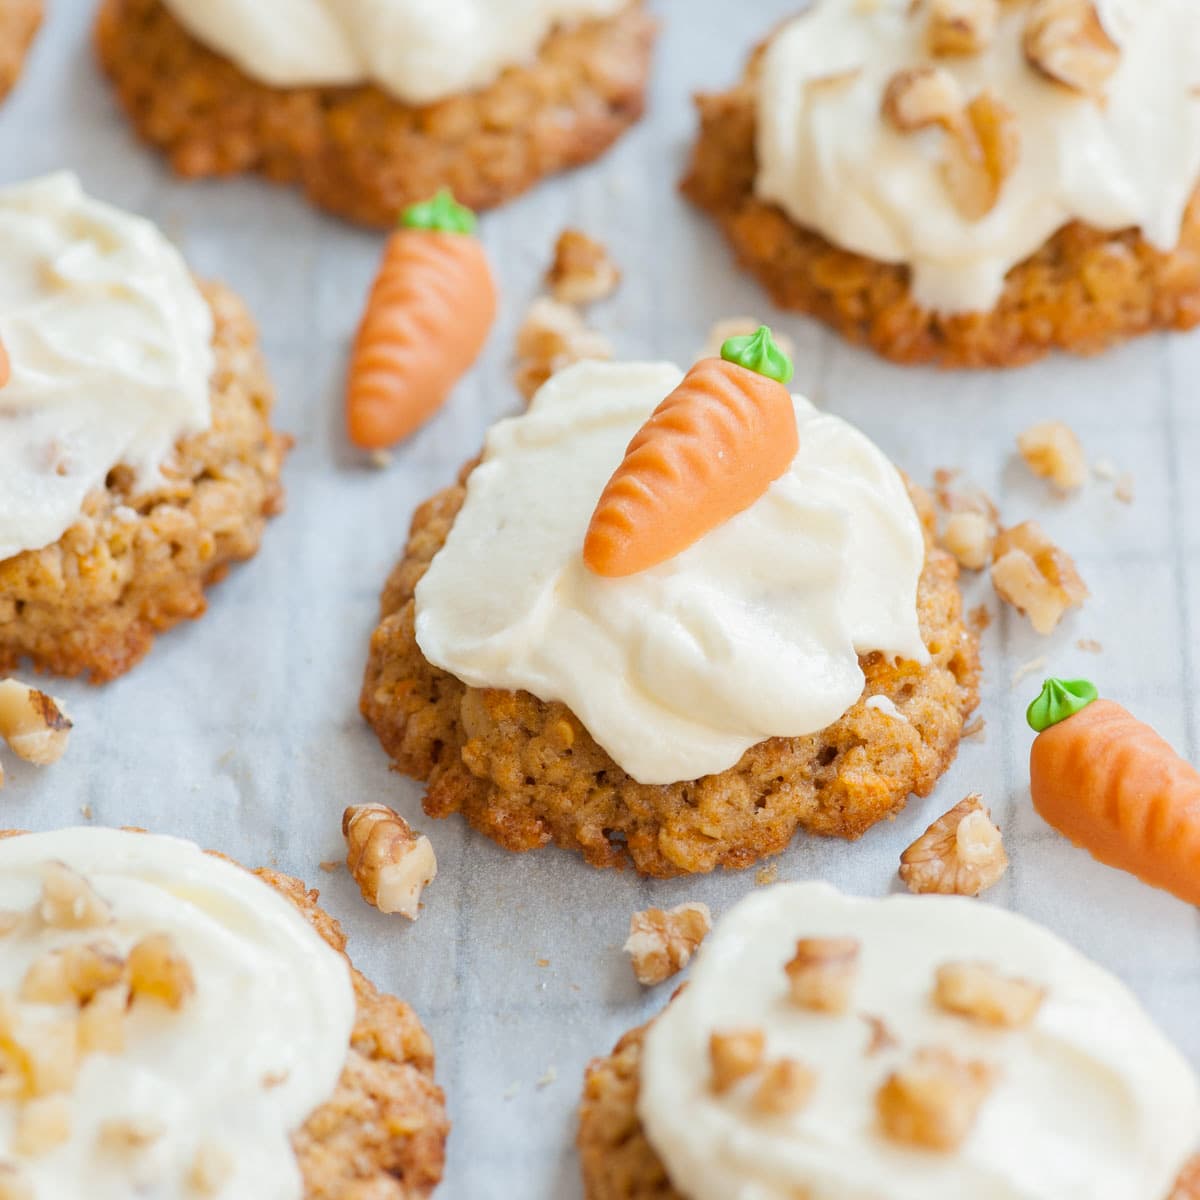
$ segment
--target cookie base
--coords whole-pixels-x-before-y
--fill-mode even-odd
[[[518,195],[546,176],[595,159],[642,115],[655,27],[637,0],[615,17],[553,32],[531,66],[510,69],[491,87],[426,106],[407,105],[375,86],[276,89],[259,83],[191,37],[158,0],[102,0],[95,31],[98,54],[135,129],[145,141],[163,151],[178,174],[192,179],[256,171],[275,181],[300,184],[313,203],[351,221],[375,227],[392,227],[404,206],[427,198],[441,186],[450,186],[459,201],[477,210],[493,207]]]
[[[435,818],[461,812],[472,826],[508,850],[529,851],[551,842],[581,852],[594,867],[632,865],[643,874],[660,877],[746,866],[783,850],[797,830],[855,839],[876,823],[901,811],[910,794],[927,795],[954,758],[966,718],[976,705],[979,667],[977,641],[964,624],[955,562],[930,544],[919,591],[921,629],[932,656],[930,664],[894,663],[875,653],[861,660],[868,683],[863,696],[835,725],[809,737],[772,739],[751,748],[734,768],[699,780],[665,786],[640,785],[618,767],[565,705],[541,702],[528,693],[470,688],[427,662],[415,641],[413,594],[416,584],[443,543],[466,494],[462,481],[421,506],[414,518],[406,554],[387,583],[382,602],[382,621],[373,635],[360,706],[398,770],[428,783],[424,810]],[[901,721],[865,704],[873,694],[887,696],[904,716]]]
[[[137,492],[128,468],[111,471],[105,487],[89,496],[82,517],[54,545],[0,561],[0,672],[13,670],[26,659],[38,670],[68,676],[87,674],[92,683],[105,683],[128,671],[149,651],[157,634],[205,612],[205,588],[225,577],[231,564],[255,555],[267,520],[282,509],[281,467],[289,441],[268,426],[273,394],[258,347],[255,326],[241,301],[223,286],[203,285],[214,314],[215,367],[211,391],[213,423],[209,430],[181,441],[165,484],[151,492]]]
[[[44,17],[44,0],[0,0],[0,100],[4,99],[19,80],[30,47]]]
[[[900,364],[933,364],[947,368],[1011,367],[1029,363],[1055,349],[1094,355],[1123,340],[1156,330],[1187,330],[1200,324],[1200,189],[1194,194],[1184,219],[1180,243],[1172,253],[1158,251],[1133,230],[1107,234],[1076,222],[1059,231],[1041,250],[1009,271],[1002,298],[990,312],[945,315],[920,307],[912,298],[907,267],[887,264],[841,249],[755,196],[757,121],[753,63],[746,81],[731,91],[698,98],[701,131],[681,190],[719,223],[740,264],[756,276],[779,306],[815,316],[848,339]]]

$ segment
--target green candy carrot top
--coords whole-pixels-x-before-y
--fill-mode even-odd
[[[784,385],[790,382],[795,371],[791,359],[778,347],[768,326],[762,325],[754,334],[730,338],[721,346],[721,358],[725,361],[740,366]]]
[[[475,213],[469,208],[458,203],[449,189],[443,188],[431,199],[411,206],[402,212],[400,222],[401,228],[444,233],[471,234],[475,232],[477,221]]]
[[[1076,714],[1098,699],[1099,694],[1094,684],[1083,679],[1066,681],[1052,677],[1046,680],[1040,693],[1029,706],[1026,715],[1027,722],[1035,732],[1040,733]]]

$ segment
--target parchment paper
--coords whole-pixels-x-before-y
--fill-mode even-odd
[[[855,844],[800,839],[777,861],[780,879],[818,877],[871,896],[895,888],[898,853],[934,818],[971,790],[980,790],[1004,827],[1013,868],[987,899],[1043,921],[1124,978],[1200,1067],[1200,923],[1196,910],[1088,859],[1041,823],[1029,805],[1023,708],[1041,676],[1010,686],[1015,670],[1038,657],[1059,674],[1087,673],[1196,759],[1200,740],[1195,674],[1200,655],[1200,337],[1149,338],[1090,362],[1061,358],[1015,373],[949,374],[899,369],[845,346],[811,322],[773,312],[755,286],[736,272],[717,233],[676,195],[676,184],[694,128],[690,92],[732,82],[750,45],[796,6],[793,0],[657,0],[665,26],[648,120],[601,163],[546,186],[483,222],[507,304],[485,360],[441,415],[406,446],[386,472],[362,468],[340,436],[341,383],[349,340],[381,241],[311,210],[295,193],[254,180],[181,185],[128,132],[90,53],[91,0],[54,0],[26,77],[0,114],[0,179],[15,180],[69,165],[92,193],[158,219],[200,273],[224,279],[245,297],[259,321],[279,397],[278,424],[298,438],[287,469],[288,511],[269,528],[261,554],[214,591],[204,619],[166,636],[133,675],[102,690],[58,684],[78,723],[67,758],[42,773],[7,760],[0,824],[41,829],[91,819],[187,835],[252,865],[272,864],[307,878],[348,931],[355,961],[381,985],[411,1001],[434,1036],[453,1119],[445,1200],[574,1200],[580,1193],[572,1140],[583,1065],[664,1003],[671,986],[643,995],[619,950],[633,909],[703,898],[719,914],[755,885],[755,871],[652,885],[627,872],[598,872],[558,849],[513,857],[452,821],[423,818],[418,785],[394,775],[355,707],[379,590],[401,549],[412,510],[476,451],[487,424],[518,406],[508,366],[514,329],[541,276],[555,233],[570,222],[605,240],[627,274],[617,298],[594,315],[624,357],[692,359],[713,320],[741,314],[768,317],[798,342],[797,387],[862,426],[913,476],[926,481],[937,466],[962,467],[998,500],[1008,523],[1034,516],[1074,555],[1094,597],[1049,640],[995,603],[985,582],[968,584],[969,604],[987,599],[998,617],[986,635],[985,737],[967,743],[937,793]],[[344,855],[338,820],[345,804],[376,800],[396,806],[433,837],[441,868],[416,925],[367,909],[345,872],[326,874],[317,865]],[[1013,457],[1016,433],[1049,416],[1073,425],[1091,455],[1134,473],[1136,501],[1123,506],[1103,480],[1072,501],[1059,501]],[[1081,651],[1078,639],[1099,640],[1102,653]]]

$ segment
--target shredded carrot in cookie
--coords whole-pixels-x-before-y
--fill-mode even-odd
[[[473,236],[474,216],[443,191],[436,199],[405,210],[401,229],[390,237],[354,343],[347,388],[347,421],[350,440],[364,449],[381,450],[398,443],[426,422],[443,405],[453,387],[479,356],[495,318],[498,297],[483,245]]]
[[[752,505],[789,467],[799,447],[794,405],[785,385],[792,373],[791,363],[776,347],[766,326],[750,337],[730,339],[722,348],[722,358],[701,359],[656,410],[630,443],[624,459],[604,490],[590,523],[584,543],[583,560],[592,571],[606,577],[626,577],[672,559],[714,529]]]
[[[1146,724],[1112,701],[1097,699],[1096,689],[1089,682],[1050,679],[1029,709],[1028,722],[1038,733],[1031,752],[1031,788],[1035,808],[1048,822],[1103,863],[1130,872],[1148,884],[1164,889],[1192,904],[1200,905],[1200,773]]]

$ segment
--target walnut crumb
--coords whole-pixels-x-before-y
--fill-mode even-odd
[[[991,561],[997,529],[994,519],[982,513],[964,511],[952,514],[947,519],[939,538],[939,544],[954,557],[963,568],[974,571],[982,571]]]
[[[170,934],[149,934],[133,946],[128,958],[129,982],[132,998],[159,1001],[174,1010],[180,1009],[195,992],[195,980],[190,964],[180,951]]]
[[[1098,654],[1102,653],[1104,648],[1102,643],[1095,639],[1084,638],[1078,640],[1076,644],[1078,649],[1087,653]]]
[[[563,304],[582,306],[606,299],[613,294],[620,282],[621,274],[602,243],[575,229],[568,228],[561,233],[555,246],[553,262],[546,278],[546,283],[554,299]]]
[[[995,208],[1005,184],[1017,166],[1020,153],[1020,134],[1016,113],[991,92],[985,91],[974,98],[966,107],[965,118],[954,128],[943,168],[944,183],[960,215],[968,221],[981,221]]]
[[[531,305],[517,334],[515,382],[523,397],[528,401],[551,376],[566,367],[582,360],[611,360],[614,350],[606,338],[588,327],[576,309],[549,298],[540,298]]]
[[[769,1116],[787,1116],[796,1113],[808,1103],[817,1083],[817,1076],[812,1070],[793,1059],[784,1058],[774,1062],[766,1068],[756,1089],[752,1101],[753,1107],[761,1114]]]
[[[789,993],[793,1003],[810,1010],[834,1014],[845,1012],[849,1006],[858,972],[861,946],[856,939],[842,937],[828,938],[803,938],[797,942],[794,956],[784,967],[789,983]]]
[[[1080,488],[1087,480],[1089,471],[1082,445],[1073,430],[1062,421],[1049,421],[1036,424],[1018,436],[1018,447],[1023,460],[1035,475],[1047,479],[1061,492],[1071,492]]]
[[[63,1096],[50,1096],[31,1101],[22,1108],[18,1116],[13,1141],[13,1148],[16,1153],[29,1157],[40,1157],[66,1142],[70,1138],[71,1115],[69,1102]]]
[[[164,1136],[165,1128],[161,1122],[150,1118],[114,1119],[105,1121],[99,1126],[97,1138],[99,1146],[104,1150],[118,1155],[133,1155],[146,1149]]]
[[[348,807],[343,814],[342,828],[347,844],[347,866],[365,901],[385,913],[401,915],[415,921],[420,911],[422,893],[437,874],[436,855],[427,836],[416,834],[401,816],[381,803]]]
[[[728,1091],[743,1079],[759,1070],[763,1061],[765,1049],[765,1037],[761,1028],[723,1032],[715,1032],[710,1036],[709,1051],[711,1070],[711,1085],[713,1092],[719,1095]]]
[[[883,1134],[895,1142],[934,1151],[949,1152],[958,1148],[968,1135],[997,1077],[995,1069],[982,1062],[961,1059],[947,1049],[925,1048],[917,1051],[908,1063],[888,1076],[876,1095],[876,1109]]]
[[[218,1194],[233,1175],[234,1165],[231,1155],[223,1149],[211,1143],[203,1143],[196,1151],[187,1174],[187,1186],[199,1196],[214,1196]]]
[[[36,1200],[32,1183],[24,1173],[13,1163],[0,1161],[0,1200]]]
[[[1036,521],[1028,521],[1000,532],[994,547],[991,580],[999,597],[1026,615],[1037,632],[1045,636],[1053,631],[1068,611],[1083,604],[1090,594],[1071,558],[1048,538]]]
[[[971,794],[928,827],[925,833],[910,845],[901,856],[900,877],[911,892],[976,896],[997,883],[1007,870],[1008,860],[999,828],[994,825],[978,794]]]
[[[24,1074],[27,1094],[35,1098],[49,1096],[70,1090],[74,1086],[79,1064],[76,1022],[72,1019],[55,1019],[35,1023],[31,1022],[21,1028],[17,1042]]]
[[[965,104],[964,96],[954,76],[940,67],[925,66],[898,71],[888,82],[882,99],[882,112],[885,119],[900,133],[909,133],[936,126],[948,131],[956,131],[962,123]]]
[[[1132,504],[1135,498],[1135,489],[1134,478],[1131,472],[1125,471],[1116,479],[1113,496],[1121,503],[1126,504]]]
[[[859,1015],[867,1025],[869,1033],[869,1038],[865,1051],[866,1057],[872,1057],[900,1045],[899,1040],[891,1030],[883,1018],[873,1014],[864,1013]]]
[[[992,43],[997,29],[1000,5],[998,0],[931,0],[928,27],[928,44],[930,53],[937,57],[952,56],[970,56],[978,54]]]
[[[1093,0],[1032,0],[1023,38],[1024,54],[1030,65],[1050,80],[1085,95],[1098,97],[1119,65],[1120,49],[1109,36]]]
[[[778,881],[779,875],[779,868],[777,863],[771,863],[758,869],[755,874],[755,882],[756,886],[764,887],[772,885]]]
[[[639,983],[645,986],[655,986],[674,976],[685,967],[712,927],[710,910],[704,903],[692,902],[680,905],[668,911],[651,909],[636,913],[631,917],[629,937],[623,949],[630,955],[634,973]]]
[[[123,982],[98,992],[84,1005],[80,1012],[77,1028],[77,1040],[80,1053],[84,1055],[91,1053],[119,1054],[125,1047],[124,1024],[129,1002],[129,989]]]
[[[13,679],[0,680],[0,735],[19,758],[39,766],[49,765],[57,761],[65,751],[72,725],[61,703],[47,694]]]
[[[120,982],[125,968],[124,960],[110,943],[98,942],[84,945],[75,945],[43,954],[31,964],[22,980],[19,995],[23,1001],[42,1004],[87,1003],[100,991]]]
[[[987,963],[958,962],[944,964],[936,971],[934,1001],[945,1011],[986,1024],[1006,1028],[1025,1028],[1034,1020],[1045,998],[1045,990],[1029,981],[1004,976]]]
[[[85,878],[61,862],[51,861],[44,864],[42,871],[42,893],[37,910],[42,921],[54,929],[84,929],[100,927],[109,924],[112,918],[110,906],[95,891]]]

